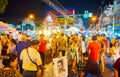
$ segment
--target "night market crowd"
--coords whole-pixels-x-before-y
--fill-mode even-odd
[[[85,38],[83,34],[72,34],[69,36],[68,36],[61,32],[62,33],[57,33],[47,37],[43,34],[39,35],[40,38],[38,38],[34,40],[31,39],[31,37],[24,33],[16,39],[15,39],[9,35],[5,34],[1,34],[0,43],[0,60],[2,61],[0,65],[0,77],[40,77],[44,77],[45,64],[47,64],[47,61],[52,62],[53,57],[54,58],[57,58],[65,56],[67,56],[68,62],[68,75],[67,77],[103,77],[103,75],[105,71],[105,67],[109,69],[114,72],[114,76],[112,77],[120,77],[120,48],[119,39],[115,38],[113,38],[109,40],[107,39],[106,35],[99,35],[99,34],[88,37]],[[76,76],[69,75],[70,73],[79,74]],[[60,76],[62,77],[66,77],[67,76]],[[42,70],[39,72],[37,71]]]

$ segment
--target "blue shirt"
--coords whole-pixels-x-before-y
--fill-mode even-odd
[[[20,54],[22,50],[29,47],[30,46],[29,42],[27,42],[19,41],[16,46],[16,52],[17,50],[19,64],[23,64],[20,62]]]

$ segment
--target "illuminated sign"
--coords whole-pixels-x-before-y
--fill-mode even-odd
[[[55,15],[59,15],[63,14],[72,15],[74,14],[74,10],[66,10],[68,11],[62,10],[58,10],[60,11],[50,11],[51,12],[55,14]],[[47,15],[49,12],[49,11],[47,11]]]

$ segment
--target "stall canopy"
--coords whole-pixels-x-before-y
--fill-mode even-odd
[[[0,21],[0,29],[3,28],[9,28],[8,24],[4,23],[5,22]]]
[[[77,34],[81,32],[80,29],[79,29],[76,27],[71,27],[65,30],[66,34],[76,34],[77,32]]]
[[[13,30],[13,28],[12,28],[7,24],[1,21],[0,22],[0,30]]]

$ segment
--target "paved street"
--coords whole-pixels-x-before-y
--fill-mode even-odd
[[[105,69],[105,73],[104,71],[103,77],[114,77],[114,71],[113,73],[110,69],[106,68]]]
[[[52,62],[50,63],[45,65],[45,69],[46,67],[45,72],[45,73],[44,77],[54,77],[54,73],[53,66]]]
[[[0,59],[0,68],[3,67],[2,63],[2,59]]]
[[[53,70],[54,72],[52,63],[45,65],[46,69],[45,72],[45,76],[43,77],[54,77],[53,74],[54,74]],[[110,69],[106,68],[105,69],[105,73],[104,71],[103,77],[114,77],[114,71],[113,73]],[[72,77],[72,76],[71,75],[71,77]]]
[[[45,73],[44,77],[54,77],[54,73],[53,66],[52,62],[50,63],[45,65],[45,69],[46,67],[45,72]],[[114,71],[113,73],[110,69],[106,68],[105,69],[105,73],[104,71],[103,77],[114,77]],[[2,60],[0,58],[0,67],[2,67]]]

